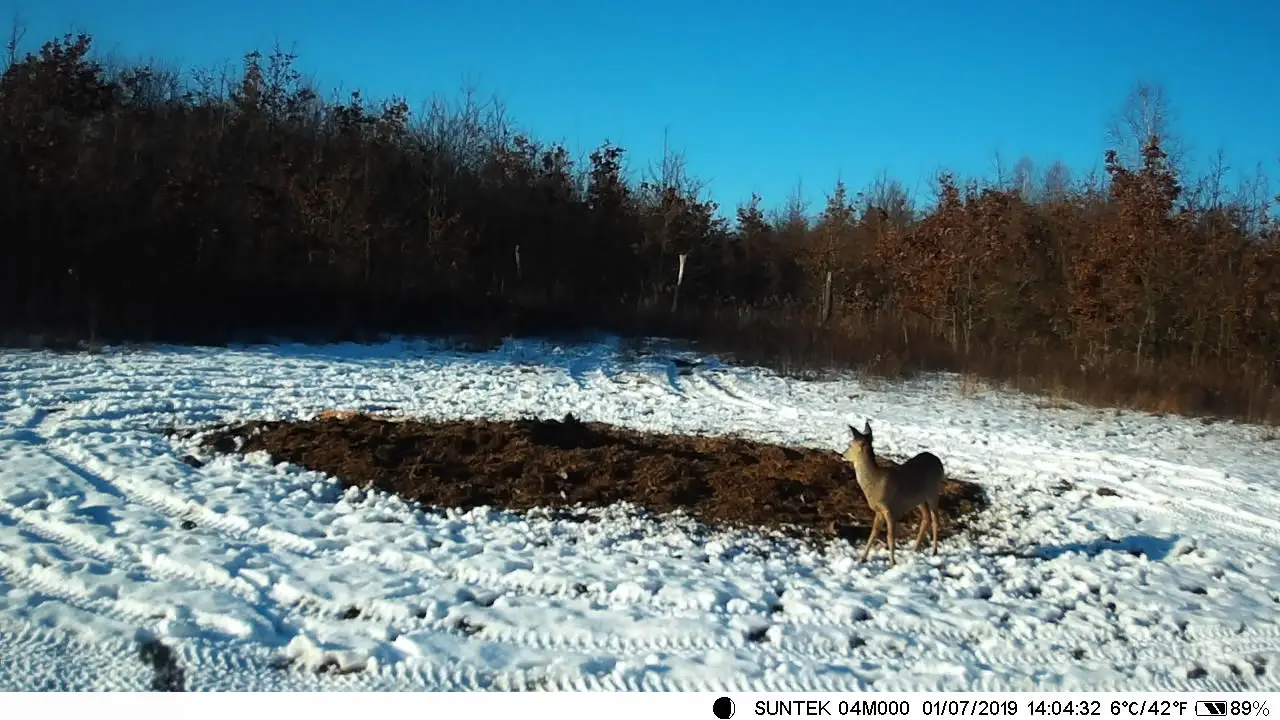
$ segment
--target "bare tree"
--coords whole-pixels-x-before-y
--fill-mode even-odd
[[[872,208],[879,209],[891,226],[901,229],[907,227],[915,218],[915,209],[912,196],[902,182],[883,171],[876,176],[867,190],[861,193],[862,205],[860,209],[864,212]]]
[[[1196,211],[1221,210],[1226,200],[1225,196],[1226,190],[1225,180],[1230,167],[1226,160],[1225,151],[1220,148],[1210,162],[1207,174],[1201,178],[1194,188],[1187,193],[1187,204]]]
[[[770,222],[778,231],[780,236],[793,248],[798,245],[800,238],[808,231],[810,224],[809,210],[810,204],[805,198],[802,180],[798,180],[796,184],[781,207],[769,211]]]
[[[665,191],[674,191],[683,197],[697,198],[706,190],[706,182],[692,177],[687,173],[687,163],[684,153],[673,149],[671,145],[669,129],[664,129],[662,157],[657,164],[651,163],[643,174],[642,185],[647,189],[658,194],[658,200]]]
[[[1157,137],[1170,165],[1181,174],[1186,154],[1185,142],[1173,132],[1176,119],[1162,85],[1139,82],[1133,85],[1119,109],[1112,117],[1107,125],[1106,138],[1116,152],[1123,167],[1135,169],[1142,164],[1143,152],[1153,138]]]
[[[992,150],[991,169],[995,176],[995,182],[994,184],[996,188],[1002,190],[1006,189],[1006,182],[1008,178],[1006,176],[1006,166],[1002,154],[999,149]]]
[[[11,30],[6,45],[5,69],[16,63],[18,59],[18,52],[27,31],[27,27],[26,22],[16,10],[11,21]]]
[[[1242,230],[1253,237],[1262,236],[1268,224],[1276,222],[1270,216],[1271,209],[1276,198],[1263,165],[1259,162],[1256,166],[1252,177],[1241,176],[1231,202],[1240,209],[1241,215]]]
[[[1030,157],[1024,156],[1014,165],[1009,189],[1017,192],[1024,198],[1030,198],[1034,191],[1035,163]]]
[[[1070,192],[1072,180],[1070,168],[1060,161],[1055,161],[1045,170],[1042,182],[1042,187],[1045,198],[1051,201],[1061,200]]]

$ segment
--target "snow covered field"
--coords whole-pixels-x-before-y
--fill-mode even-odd
[[[994,392],[963,395],[952,377],[898,384],[857,380],[800,381],[708,360],[680,373],[669,355],[620,357],[610,343],[565,347],[521,341],[487,353],[451,352],[423,342],[373,346],[113,349],[101,354],[0,351],[0,689],[146,689],[153,671],[138,658],[138,641],[154,637],[173,649],[188,689],[1104,689],[1280,689],[1280,442],[1261,428],[1105,410],[1047,407],[1036,399]],[[598,512],[585,524],[537,513],[519,518],[496,510],[425,512],[388,497],[341,490],[331,478],[257,457],[217,456],[161,434],[163,429],[250,418],[305,417],[325,408],[368,409],[435,419],[577,416],[645,430],[743,435],[765,441],[838,449],[847,441],[846,424],[872,419],[879,453],[902,455],[929,448],[941,456],[953,476],[982,483],[993,502],[974,535],[949,539],[935,558],[902,548],[891,570],[882,544],[868,564],[857,563],[860,546],[815,547],[743,534],[703,534],[678,519],[655,522],[620,507]]]

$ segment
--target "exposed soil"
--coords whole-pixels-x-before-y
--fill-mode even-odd
[[[338,477],[344,486],[374,487],[429,506],[467,508],[486,506],[518,511],[539,507],[602,506],[625,500],[658,514],[682,509],[708,526],[767,528],[798,535],[837,535],[851,539],[868,536],[871,515],[851,467],[832,451],[777,446],[738,438],[648,434],[599,423],[583,423],[570,415],[561,421],[460,421],[433,423],[334,413],[312,421],[257,421],[218,429],[206,434],[204,445],[219,452],[236,452],[237,438],[244,439],[239,452],[266,451],[277,462],[284,461]],[[975,484],[948,479],[943,488],[940,534],[946,537],[963,527],[965,518],[985,506],[985,497]],[[907,518],[908,528],[916,528],[917,512]]]

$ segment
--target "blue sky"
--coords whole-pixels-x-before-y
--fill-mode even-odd
[[[665,133],[726,211],[757,190],[770,206],[780,204],[800,181],[816,211],[838,176],[856,190],[885,171],[928,199],[929,178],[941,168],[990,176],[996,151],[1009,166],[1025,154],[1042,166],[1059,159],[1080,173],[1101,167],[1107,122],[1136,80],[1163,84],[1194,163],[1224,148],[1235,172],[1280,171],[1280,3],[1273,0],[1077,0],[1073,2],[917,0],[858,2],[523,0],[423,1],[237,0],[203,3],[187,0],[5,0],[0,6],[26,20],[28,48],[66,30],[91,31],[102,51],[208,67],[278,42],[300,54],[300,65],[324,88],[361,88],[368,96],[403,95],[414,105],[435,94],[454,95],[466,80],[501,98],[513,119],[541,139],[564,141],[572,152],[586,152],[607,138],[628,149],[633,169],[659,158]]]

